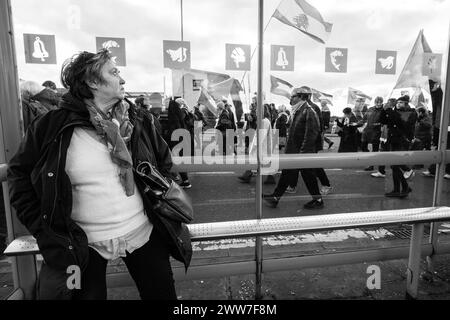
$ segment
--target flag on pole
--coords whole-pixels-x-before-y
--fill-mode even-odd
[[[429,93],[429,88],[428,77],[423,75],[422,70],[423,61],[423,57],[424,53],[432,53],[431,49],[423,34],[423,30],[420,30],[419,34],[413,47],[408,58],[406,63],[398,79],[394,89],[406,88],[420,88],[424,89]]]
[[[357,100],[362,98],[363,99],[367,100],[368,98],[369,102],[372,98],[361,91],[353,88],[349,87],[348,92],[348,102],[346,103],[354,105]]]
[[[202,87],[201,90],[200,96],[198,100],[198,103],[203,105],[216,117],[218,117],[219,116],[217,107],[216,103],[213,98],[208,92],[208,90],[204,87]]]
[[[332,29],[332,24],[324,20],[319,11],[304,0],[282,0],[273,14],[273,16],[281,22],[295,28],[315,40],[324,44],[331,33]]]
[[[291,94],[291,93],[293,86],[288,82],[279,78],[275,77],[271,75],[270,78],[271,83],[271,87],[270,92],[274,94],[283,96],[290,100]]]
[[[411,98],[410,103],[411,104],[415,106],[416,108],[423,107],[427,108],[427,106],[424,94],[422,89],[420,88],[416,88]]]
[[[240,96],[240,91],[242,91],[242,88],[238,80],[231,78],[219,83],[207,86],[202,86],[200,95],[198,101],[198,103],[205,105],[208,109],[210,111],[217,117],[218,113],[216,102],[225,98],[232,107],[237,119],[241,119],[239,118],[243,115],[242,103]]]
[[[311,88],[312,94],[313,102],[319,102],[323,100],[325,100],[328,104],[333,105],[332,103],[333,95],[327,94],[313,88]]]

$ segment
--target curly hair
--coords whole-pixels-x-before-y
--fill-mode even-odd
[[[93,98],[93,94],[88,84],[88,81],[94,81],[100,84],[105,84],[105,80],[101,73],[102,67],[112,58],[109,51],[104,49],[96,53],[92,53],[85,51],[76,54],[64,62],[61,71],[61,83],[74,97],[81,100]]]

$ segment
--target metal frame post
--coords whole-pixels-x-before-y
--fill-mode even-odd
[[[441,114],[439,136],[439,140],[438,151],[440,151],[442,155],[442,161],[436,165],[433,200],[433,206],[439,206],[441,203],[443,180],[443,175],[445,174],[446,160],[446,155],[447,143],[450,109],[450,83],[449,79],[450,71],[450,26],[449,24],[448,39],[446,53],[447,58],[446,62],[445,73],[442,78],[441,88],[443,88],[443,99],[441,109]],[[433,262],[433,257],[438,245],[438,230],[441,223],[432,223],[431,226],[429,242],[432,244],[433,250],[431,255],[427,257],[427,271],[432,272],[434,271]]]
[[[257,152],[258,170],[256,182],[256,211],[257,219],[262,219],[262,183],[261,166],[262,150],[260,129],[262,129],[262,124],[264,116],[263,83],[263,28],[263,13],[264,5],[263,0],[258,0],[258,73],[257,113]],[[263,254],[262,237],[257,237],[255,245],[256,272],[255,285],[255,299],[262,299],[262,270]]]
[[[10,160],[18,148],[22,135],[22,131],[20,125],[20,104],[19,85],[16,60],[11,5],[10,0],[0,0],[0,104],[2,108],[2,112],[0,112],[1,122],[1,131],[0,133],[3,146],[0,151],[0,161],[5,164]],[[11,258],[11,263],[13,275],[14,285],[16,289],[20,288],[23,290],[25,299],[33,299],[35,294],[36,274],[36,269],[35,260],[32,255],[23,257]],[[8,241],[10,242],[17,237],[29,233],[16,217],[14,210],[10,210],[9,201],[8,187],[7,183],[3,183],[4,192],[5,208],[8,231]]]
[[[413,227],[410,245],[409,258],[407,273],[406,296],[407,299],[417,299],[418,291],[418,285],[420,273],[420,264],[422,244],[421,245],[423,234],[424,228],[424,224],[414,224]]]

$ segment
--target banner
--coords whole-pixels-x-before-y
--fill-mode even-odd
[[[295,55],[295,46],[294,46],[271,45],[271,71],[294,71]]]
[[[395,51],[391,51],[377,50],[376,53],[376,61],[375,74],[380,74],[393,75],[396,73],[397,57],[397,52]]]
[[[315,40],[321,43],[325,43],[331,33],[333,24],[325,22],[318,10],[303,0],[282,0],[272,16],[285,24],[295,28]]]
[[[113,60],[117,66],[126,66],[126,55],[125,38],[100,37],[96,37],[96,43],[97,51],[100,51],[102,49],[107,49],[111,54]]]
[[[428,77],[422,73],[423,57],[423,53],[433,53],[423,34],[423,30],[420,30],[419,34],[415,42],[405,65],[398,79],[394,89],[408,88],[421,88],[429,92],[430,90],[429,88]]]
[[[24,34],[24,38],[25,58],[26,63],[35,64],[57,64],[56,53],[55,35],[29,34]]]
[[[231,44],[226,44],[226,65],[225,70],[235,70],[250,71],[251,67],[251,45]]]
[[[163,48],[164,64],[164,68],[175,69],[190,69],[191,65],[191,57],[190,42],[184,41],[179,41],[163,40]]]
[[[290,100],[293,86],[288,82],[279,78],[275,77],[271,75],[270,78],[271,83],[271,87],[270,92],[277,95],[283,96]]]
[[[347,71],[348,49],[344,48],[326,48],[325,53],[325,72],[346,73]]]

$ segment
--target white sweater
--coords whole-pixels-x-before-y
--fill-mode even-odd
[[[89,243],[97,242],[117,238],[123,236],[139,227],[148,221],[144,211],[142,199],[136,187],[134,196],[127,197],[119,178],[119,167],[111,159],[107,146],[103,143],[94,131],[80,128],[75,128],[67,154],[66,165],[66,170],[72,185],[73,204],[71,217],[86,233]]]

